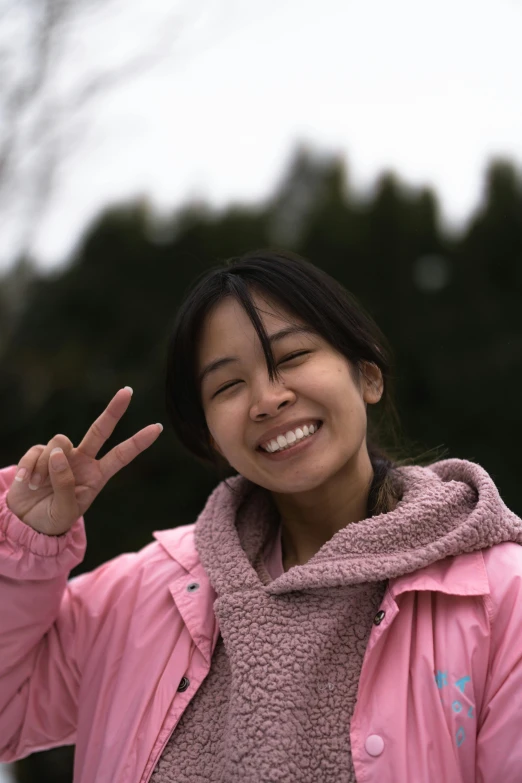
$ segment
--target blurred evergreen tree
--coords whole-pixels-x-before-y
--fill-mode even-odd
[[[522,182],[514,167],[508,162],[499,160],[492,163],[487,170],[483,203],[470,223],[466,233],[454,247],[455,277],[452,287],[452,351],[447,363],[449,371],[456,380],[454,388],[447,398],[451,426],[463,454],[486,465],[497,479],[506,501],[521,513],[518,476],[519,443],[511,436],[521,429],[521,410],[518,391],[522,381]]]

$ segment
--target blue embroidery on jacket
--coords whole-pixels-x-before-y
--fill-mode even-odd
[[[455,682],[456,687],[462,692],[460,693],[464,693],[466,683],[471,681],[471,680],[470,676],[465,676]]]
[[[451,703],[451,709],[453,713],[458,714],[463,713],[459,718],[470,719],[474,719],[474,704],[466,705],[464,700],[454,699]],[[441,690],[448,687],[448,671],[437,670],[435,674],[435,682],[438,689]],[[453,679],[452,686],[465,696],[466,685],[471,682],[471,678],[468,674],[458,679]],[[466,739],[466,731],[463,725],[460,725],[455,734],[456,747],[460,748]],[[440,693],[441,701],[447,704]],[[466,707],[465,716],[463,712]]]
[[[457,747],[460,747],[464,741],[466,737],[465,732],[463,727],[460,727],[457,732],[456,735],[456,741]]]

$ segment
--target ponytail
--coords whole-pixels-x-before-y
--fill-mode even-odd
[[[369,517],[393,511],[402,496],[402,485],[395,470],[396,466],[385,451],[373,444],[368,444],[368,450],[374,474],[370,488],[368,499],[367,512]]]

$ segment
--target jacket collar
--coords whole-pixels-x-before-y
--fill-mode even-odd
[[[176,561],[189,573],[199,572],[201,568],[200,559],[197,552],[194,541],[194,524],[191,524],[170,529],[162,530],[153,532],[153,537],[157,540],[172,559]]]
[[[412,591],[436,591],[450,595],[469,596],[490,595],[490,587],[483,555],[481,551],[463,554],[437,561],[423,568],[411,573],[391,579],[389,583],[389,590],[394,598],[405,592]]]

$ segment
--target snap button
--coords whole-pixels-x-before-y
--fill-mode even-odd
[[[368,754],[375,757],[381,755],[384,749],[384,742],[383,738],[379,735],[371,735],[366,738],[365,744],[365,748]]]
[[[188,678],[184,676],[183,676],[181,680],[177,689],[178,692],[182,692],[186,691],[190,684],[190,682]]]
[[[193,592],[199,589],[200,585],[197,583],[191,583],[186,587],[187,592]]]
[[[376,626],[380,625],[385,616],[385,611],[381,610],[376,613],[376,614],[373,621]]]

